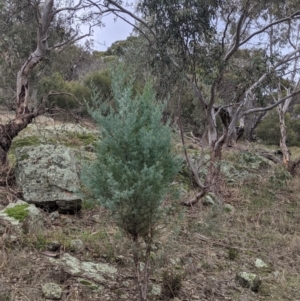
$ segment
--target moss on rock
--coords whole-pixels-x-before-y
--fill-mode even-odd
[[[13,206],[15,207],[5,209],[5,211],[4,211],[8,216],[13,218],[19,221],[24,221],[29,214],[29,211],[26,209],[30,206],[27,204],[20,204],[22,205]]]

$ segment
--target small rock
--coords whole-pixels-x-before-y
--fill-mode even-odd
[[[58,241],[52,241],[47,244],[47,250],[49,251],[53,251],[51,252],[57,251],[59,250],[61,245],[60,244]]]
[[[154,296],[158,296],[161,295],[161,290],[162,292],[161,286],[156,284],[153,284],[152,287],[150,294]]]
[[[73,251],[82,251],[84,248],[84,244],[82,240],[78,239],[75,239],[71,241],[70,244],[70,249]]]
[[[131,286],[131,283],[128,281],[123,281],[122,283],[124,287],[128,287],[127,288]]]
[[[267,264],[260,259],[256,259],[255,263],[255,267],[258,268],[266,268],[269,266]]]
[[[60,299],[62,294],[62,290],[59,285],[58,285],[54,283],[47,283],[43,285],[42,286],[42,291],[45,298],[52,300],[58,300]]]
[[[177,265],[181,263],[181,259],[179,258],[177,258],[173,259],[175,258],[171,258],[169,259],[172,265]]]
[[[244,287],[246,288],[250,288],[252,291],[257,292],[258,292],[259,286],[261,285],[261,281],[257,275],[252,273],[242,272],[238,274],[236,278],[239,284]]]
[[[70,218],[65,218],[63,221],[63,223],[66,225],[74,223],[72,222],[74,221]]]
[[[215,206],[216,204],[212,197],[210,195],[206,195],[203,201],[203,205],[210,206]]]
[[[224,207],[225,212],[231,213],[235,211],[235,210],[234,206],[233,206],[229,204],[225,204]]]
[[[145,267],[145,263],[143,262],[139,262],[139,267],[140,271],[143,271]]]
[[[94,215],[91,217],[94,222],[100,222],[101,220],[101,216],[97,214],[98,215]]]
[[[52,212],[49,216],[49,218],[51,221],[55,221],[54,220],[59,218],[59,216],[60,216],[58,211],[56,211]]]
[[[124,265],[125,263],[125,257],[121,255],[120,255],[116,257],[115,262],[120,265]]]

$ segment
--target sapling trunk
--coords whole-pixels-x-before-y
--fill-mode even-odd
[[[146,255],[142,256],[142,249],[139,238],[134,238],[133,241],[133,258],[135,267],[135,271],[137,279],[137,285],[138,293],[140,297],[140,301],[147,301],[147,295],[149,278],[150,260],[151,246],[152,238],[148,241],[147,239],[146,246],[145,254]],[[143,262],[142,260],[141,262],[142,258],[143,256]]]

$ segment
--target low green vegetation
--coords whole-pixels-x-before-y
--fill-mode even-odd
[[[14,152],[15,149],[18,148],[26,146],[35,146],[40,144],[41,143],[39,137],[35,136],[26,136],[26,137],[14,139],[12,145],[10,149],[10,152]]]
[[[28,215],[29,213],[27,209],[30,206],[27,204],[20,204],[22,205],[17,205],[11,208],[8,208],[4,211],[8,216],[13,218],[19,221],[24,221]]]

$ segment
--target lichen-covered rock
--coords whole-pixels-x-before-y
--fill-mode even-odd
[[[255,262],[255,267],[258,268],[266,268],[269,266],[267,264],[260,259],[257,258]]]
[[[60,299],[62,294],[62,290],[60,286],[54,283],[44,283],[46,284],[42,285],[42,290],[43,294],[46,299],[54,300],[58,300]]]
[[[104,284],[111,280],[115,280],[117,273],[117,269],[110,265],[104,263],[100,263],[88,262],[81,261],[67,253],[64,253],[60,259],[49,258],[51,263],[61,267],[65,272],[74,276],[79,276],[96,282],[97,283]]]
[[[160,296],[162,291],[162,290],[161,286],[157,284],[153,284],[151,289],[150,294],[153,296]]]
[[[230,204],[225,204],[224,207],[224,211],[228,213],[234,213],[235,209],[234,206],[233,206]]]
[[[261,284],[261,281],[257,275],[252,273],[245,272],[242,272],[238,273],[236,278],[239,284],[244,287],[246,288],[250,288],[252,291],[257,292]]]
[[[41,145],[37,146],[28,146],[16,149],[16,178],[17,184],[21,187],[25,201],[50,210],[58,209],[61,213],[72,213],[80,210],[82,201],[76,193],[79,189],[79,183],[78,168],[76,162],[75,156],[72,150],[66,147],[59,145]]]
[[[213,195],[208,195],[210,194],[206,195],[204,199],[203,200],[203,205],[210,206],[215,206],[216,204],[216,203],[213,197],[211,196]]]
[[[37,234],[43,229],[44,223],[43,217],[39,210],[33,204],[29,204],[19,199],[16,203],[10,203],[7,207],[0,211],[0,226],[10,226],[10,228],[14,228],[14,232],[13,230],[12,233],[18,235],[22,233],[33,233]]]
[[[70,244],[70,248],[71,250],[76,252],[77,251],[82,251],[84,248],[84,244],[82,240],[78,239],[75,239],[71,241]]]

